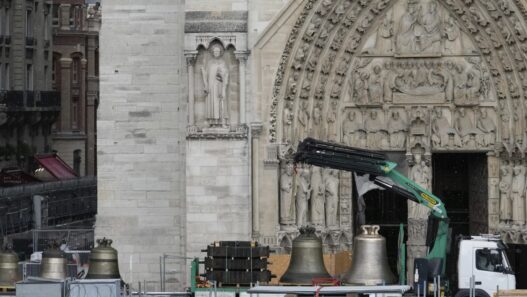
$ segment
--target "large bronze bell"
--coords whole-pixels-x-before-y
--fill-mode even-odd
[[[342,282],[347,284],[358,285],[370,285],[393,284],[397,281],[390,269],[388,264],[388,260],[386,252],[386,239],[378,233],[380,227],[377,225],[363,225],[362,228],[363,233],[354,238],[351,268],[343,277]]]
[[[281,283],[300,284],[311,284],[313,279],[318,278],[331,278],[324,265],[323,259],[322,242],[315,234],[315,229],[311,227],[305,227],[300,229],[300,235],[292,242],[292,250],[290,262],[287,270],[280,280]]]
[[[43,278],[53,279],[57,279],[59,280],[67,278],[67,260],[63,252],[59,249],[57,244],[54,244],[47,250],[43,252],[42,256],[40,276]]]
[[[17,254],[12,251],[6,250],[0,252],[0,286],[12,286],[19,280],[18,269],[18,258]]]
[[[97,239],[98,247],[92,249],[89,259],[89,268],[88,273],[86,277],[88,279],[122,279],[119,272],[118,261],[118,254],[117,250],[110,246],[114,242],[110,239],[102,238],[104,239]]]

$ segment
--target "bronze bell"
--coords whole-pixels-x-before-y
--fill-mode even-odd
[[[311,284],[313,279],[318,278],[331,278],[324,265],[323,259],[322,242],[315,234],[315,229],[312,227],[305,227],[300,229],[300,234],[294,241],[293,239],[291,258],[288,268],[284,275],[281,277],[280,282],[294,284]]]
[[[110,239],[102,238],[104,239],[97,239],[98,247],[92,249],[89,259],[89,268],[88,273],[86,277],[88,279],[122,279],[119,272],[118,261],[118,254],[117,250],[110,246],[114,242]]]
[[[389,267],[386,249],[386,239],[378,233],[380,227],[377,225],[363,225],[361,228],[363,233],[354,238],[351,268],[343,277],[342,282],[347,284],[358,285],[370,285],[395,284],[397,280],[391,271]]]
[[[43,252],[42,256],[40,276],[43,278],[54,279],[65,279],[67,276],[67,260],[63,252],[58,248],[58,244],[54,243],[50,248]]]
[[[18,269],[18,258],[17,254],[12,251],[6,250],[0,252],[0,286],[12,286],[19,280]]]

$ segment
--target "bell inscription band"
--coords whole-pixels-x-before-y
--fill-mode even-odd
[[[280,282],[294,284],[311,284],[314,278],[331,278],[324,265],[323,259],[322,242],[315,234],[315,228],[311,227],[300,228],[300,235],[292,242],[292,250],[290,262],[287,270],[280,280]]]
[[[50,248],[43,252],[42,256],[41,267],[41,271],[40,276],[43,278],[54,279],[61,280],[66,278],[67,260],[64,256],[64,254],[58,247],[58,243],[53,243]]]
[[[373,285],[392,284],[396,283],[396,278],[390,270],[386,250],[386,239],[378,233],[380,227],[377,225],[363,225],[361,228],[363,233],[355,237],[354,241],[352,257],[352,265],[349,271],[343,277],[342,282],[346,284],[357,285]]]
[[[88,273],[86,277],[88,279],[122,279],[119,272],[118,261],[118,254],[117,250],[110,246],[114,242],[110,239],[103,238],[97,240],[98,246],[91,251],[89,259],[89,268]]]

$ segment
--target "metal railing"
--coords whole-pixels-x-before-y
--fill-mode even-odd
[[[25,90],[27,91],[19,90],[0,90],[0,105],[4,107],[9,109],[30,108],[49,108],[60,109],[61,96],[60,92],[54,91],[35,91]]]

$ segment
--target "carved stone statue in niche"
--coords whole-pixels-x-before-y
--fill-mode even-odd
[[[414,156],[415,160],[415,165],[411,168],[410,175],[411,179],[424,189],[430,189],[430,182],[431,172],[430,168],[422,158],[420,154],[417,154]],[[409,218],[426,218],[428,214],[428,208],[427,208],[414,202],[410,203],[409,214],[408,213]]]
[[[283,140],[284,142],[288,141],[292,141],[293,131],[293,121],[294,117],[293,112],[293,106],[292,102],[288,101],[285,102],[283,113]]]
[[[457,85],[454,92],[455,100],[456,105],[477,105],[479,104],[483,89],[482,82],[481,59],[477,58],[470,58],[469,61],[472,65],[463,73],[463,82]]]
[[[524,195],[525,185],[525,167],[521,164],[516,164],[513,169],[513,176],[511,189],[512,207],[512,220],[514,224],[519,225],[525,225],[525,199]]]
[[[450,127],[450,124],[447,119],[443,114],[442,109],[438,108],[435,111],[435,117],[432,123],[432,142],[435,147],[448,147],[450,144],[450,140],[452,139],[454,144],[458,147],[462,146],[460,140],[455,130]]]
[[[431,53],[435,54],[440,53],[441,37],[441,18],[436,1],[430,1],[425,8],[419,2],[419,0],[407,0],[407,8],[405,13],[400,20],[397,33],[396,46],[398,54],[410,54]]]
[[[392,52],[394,48],[394,39],[392,38],[394,34],[394,24],[393,17],[392,13],[388,13],[383,19],[383,21],[378,30],[377,35],[375,47],[382,52]]]
[[[384,64],[384,68],[386,69],[386,73],[384,77],[383,87],[384,87],[383,93],[384,101],[389,103],[392,102],[393,98],[393,93],[396,88],[396,80],[400,75],[397,70],[392,61]]]
[[[293,163],[287,162],[283,164],[281,169],[280,186],[280,223],[286,225],[290,225],[295,223],[295,212],[293,192],[293,177],[294,172]]]
[[[213,58],[207,63],[206,68],[201,68],[204,86],[204,91],[206,95],[206,112],[208,123],[212,126],[225,125],[228,121],[228,106],[227,89],[229,82],[229,72],[228,67],[223,57],[224,48],[219,44],[213,44],[210,49]]]
[[[449,16],[444,24],[444,29],[443,27],[445,38],[446,36],[445,47],[445,51],[450,54],[454,53],[457,49],[461,48],[461,32],[459,28],[455,22],[454,18],[450,17]]]
[[[494,145],[496,140],[496,133],[497,129],[494,120],[488,116],[487,110],[481,110],[479,118],[478,117],[476,128],[480,130],[482,134],[478,134],[477,140],[479,145],[483,147],[488,147]]]
[[[354,110],[350,110],[344,120],[342,126],[342,139],[345,144],[351,146],[365,147],[366,143],[362,143],[366,138],[366,133],[364,129],[362,121],[357,114],[360,112]]]
[[[504,143],[508,143],[511,137],[510,128],[510,116],[506,113],[502,114],[501,115],[501,135]]]
[[[333,169],[325,169],[324,172],[325,197],[326,205],[326,223],[329,228],[338,226],[338,216],[337,218],[338,210],[339,190],[339,186],[338,171]]]
[[[418,36],[419,32],[417,30],[415,33],[418,38],[420,45],[421,51],[432,52],[436,53],[440,52],[441,34],[441,15],[438,10],[437,1],[430,1],[427,5],[425,13],[421,16],[420,22],[424,30],[420,36]]]
[[[514,130],[514,136],[515,144],[519,147],[521,147],[524,132],[522,122],[524,118],[524,114],[522,110],[522,107],[519,101],[519,99],[513,99],[512,104],[513,102]]]
[[[307,129],[310,117],[310,115],[308,109],[308,102],[304,100],[301,100],[300,107],[298,113],[297,121],[296,126],[295,137],[297,141],[302,141],[307,135]]]
[[[368,103],[375,104],[382,104],[384,100],[384,95],[383,97],[384,89],[382,75],[382,71],[381,66],[375,65],[369,79],[368,88],[369,98]]]
[[[296,213],[297,217],[296,222],[299,227],[307,225],[308,220],[307,216],[308,212],[308,206],[310,198],[311,192],[311,180],[310,168],[307,166],[303,166],[297,169],[297,174],[296,197]]]
[[[370,148],[377,148],[381,147],[382,141],[382,137],[384,136],[383,131],[386,132],[386,129],[382,120],[379,116],[377,110],[371,110],[368,117],[366,118],[365,125],[365,129],[367,132],[367,146]]]
[[[400,111],[392,111],[390,119],[388,123],[388,131],[390,135],[390,146],[393,148],[404,148],[406,141],[406,136],[408,129],[407,123],[405,118],[400,116]]]
[[[327,123],[327,130],[326,132],[327,140],[331,142],[336,142],[338,137],[337,132],[337,113],[338,101],[334,100],[330,102],[330,109],[328,110]]]
[[[365,72],[363,72],[357,71],[354,76],[355,80],[353,86],[352,96],[352,100],[358,104],[365,104],[369,103],[368,86],[369,78],[369,74]]]
[[[324,132],[324,128],[322,124],[322,118],[323,120],[322,113],[322,107],[320,104],[316,104],[313,110],[313,112],[312,119],[313,119],[312,123],[311,132],[311,136],[316,139],[322,139],[323,137]]]
[[[474,127],[473,121],[464,108],[460,108],[458,111],[456,120],[455,121],[454,127],[456,131],[460,137],[463,145],[468,146],[473,146],[472,143],[473,141],[475,145],[476,134],[477,136],[478,132]]]
[[[311,171],[311,199],[310,204],[311,223],[317,226],[324,226],[325,222],[325,215],[324,211],[325,205],[325,189],[322,174],[322,169],[317,166],[312,166]]]
[[[510,194],[513,176],[512,175],[512,167],[505,161],[500,167],[501,180],[499,184],[500,196],[500,219],[506,221],[512,220],[512,202]]]

